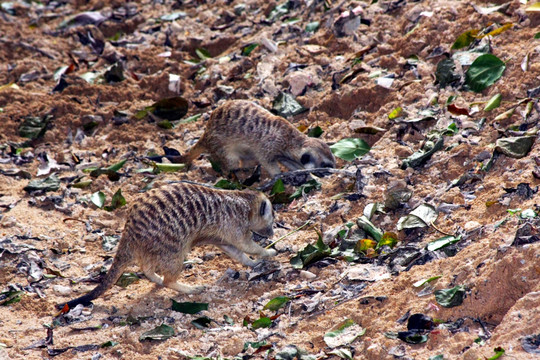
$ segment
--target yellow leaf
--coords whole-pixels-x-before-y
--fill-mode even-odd
[[[300,125],[296,128],[301,132],[304,132],[309,128],[305,125]]]
[[[369,239],[362,239],[358,241],[355,248],[355,251],[360,252],[366,252],[370,249],[374,249],[376,247],[377,243],[376,241]]]
[[[513,27],[515,25],[512,23],[508,23],[484,35],[483,37],[488,36],[496,36],[509,29]]]
[[[537,2],[533,4],[524,10],[527,12],[540,12],[540,2]]]

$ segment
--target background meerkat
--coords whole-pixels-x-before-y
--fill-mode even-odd
[[[127,266],[137,264],[151,281],[183,293],[196,293],[204,290],[204,286],[191,286],[176,282],[183,269],[184,258],[193,246],[208,244],[216,245],[232,258],[247,266],[254,267],[257,263],[245,254],[267,257],[275,256],[277,251],[264,249],[252,240],[252,232],[264,237],[273,237],[273,211],[271,203],[264,194],[253,191],[239,191],[221,190],[203,186],[184,183],[178,183],[149,191],[144,197],[130,208],[129,213],[112,266],[99,285],[88,293],[67,303],[71,309],[78,304],[87,305],[114,285]]]
[[[259,163],[272,177],[281,172],[279,162],[291,170],[327,167],[331,168],[335,167],[335,159],[328,145],[320,139],[309,137],[299,131],[286,120],[273,114],[259,105],[251,101],[241,100],[233,100],[225,103],[213,111],[209,120],[204,134],[185,156],[181,156],[178,160],[189,164],[203,153],[209,154],[211,159],[219,164],[224,172],[232,171],[254,165]]]

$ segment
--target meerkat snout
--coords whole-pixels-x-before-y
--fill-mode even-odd
[[[327,144],[318,138],[314,138],[308,137],[304,142],[303,146],[301,150],[300,160],[299,161],[302,167],[306,169],[323,168],[334,168],[336,161],[334,156]]]
[[[277,252],[273,249],[265,249],[253,241],[253,232],[267,238],[272,236],[274,216],[271,203],[264,194],[253,191],[236,191],[216,189],[205,186],[183,183],[177,183],[147,192],[131,206],[113,263],[99,285],[88,293],[67,303],[70,309],[79,304],[86,305],[112,287],[127,267],[131,265],[139,265],[146,277],[156,283],[186,294],[198,293],[204,290],[204,286],[193,286],[176,282],[183,269],[185,257],[192,247],[200,245],[215,245],[232,258],[249,267],[259,264],[245,254],[266,258],[275,256]]]

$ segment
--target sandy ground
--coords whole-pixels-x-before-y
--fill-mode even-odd
[[[0,291],[24,290],[20,301],[0,308],[0,359],[83,358],[179,359],[197,355],[212,358],[283,358],[282,349],[291,344],[318,358],[334,357],[322,336],[349,318],[367,331],[350,344],[340,346],[357,359],[426,359],[441,354],[446,359],[484,359],[495,355],[493,348],[502,347],[506,352],[502,359],[532,359],[539,356],[523,350],[524,337],[540,334],[540,243],[514,244],[517,229],[532,224],[526,235],[539,237],[539,218],[525,219],[507,209],[540,210],[538,200],[540,149],[537,140],[526,156],[517,159],[501,155],[489,171],[481,170],[500,137],[534,135],[539,128],[538,94],[526,92],[540,86],[540,40],[533,38],[539,29],[540,14],[524,11],[528,5],[516,0],[499,10],[485,14],[485,1],[403,1],[355,2],[289,1],[289,11],[272,19],[277,3],[260,1],[92,2],[3,2],[0,15]],[[141,160],[168,147],[184,152],[200,137],[211,110],[227,99],[248,98],[270,109],[279,92],[291,93],[308,111],[287,119],[297,126],[320,127],[328,144],[350,137],[364,139],[373,149],[356,161],[337,160],[341,172],[319,179],[323,187],[285,205],[276,205],[276,239],[310,220],[313,224],[277,243],[279,271],[258,276],[210,246],[192,250],[182,281],[210,286],[204,294],[185,296],[154,285],[143,277],[126,288],[116,286],[72,319],[62,316],[55,318],[55,305],[90,290],[100,269],[108,267],[116,249],[102,246],[103,238],[121,235],[127,206],[107,213],[89,202],[90,195],[101,190],[109,199],[119,188],[130,205],[152,179],[155,187],[177,179],[213,184],[221,178],[203,157],[187,172],[151,174],[137,170],[149,167]],[[388,188],[403,183],[414,193],[406,205],[371,218],[374,224],[399,236],[394,255],[407,249],[425,257],[399,264],[384,256],[349,263],[343,259],[322,260],[302,271],[292,268],[288,260],[317,238],[316,228],[330,244],[344,224],[362,216],[366,204],[385,201]],[[490,52],[507,63],[502,78],[480,93],[464,90],[457,84],[443,88],[434,81],[438,61],[456,54],[451,45],[464,30],[494,28],[511,22],[510,29],[489,38]],[[441,232],[462,234],[462,240],[445,251],[418,252],[442,234],[434,227],[397,231],[398,219],[425,202],[439,210],[436,226]],[[204,114],[196,121],[164,130],[152,116],[137,120],[135,113],[161,99],[180,95],[189,101],[188,115]],[[405,314],[423,313],[439,322],[424,344],[411,344],[385,336],[385,332],[406,330]],[[444,147],[421,166],[402,170],[402,160],[419,149],[429,131],[446,128],[455,122],[458,132],[444,137]],[[255,320],[266,303],[278,295],[292,298],[270,328],[252,329],[241,325],[245,317]],[[25,117],[53,115],[43,136],[24,145],[18,129]],[[433,291],[461,285],[467,289],[463,304],[448,309],[437,304]],[[54,173],[61,179],[58,191],[31,194],[22,189],[31,181]],[[118,181],[91,177],[82,170],[92,166],[108,166],[127,158]],[[123,64],[124,81],[87,83],[81,76],[100,73],[116,63]],[[195,316],[171,311],[171,300],[209,302],[209,309]],[[176,335],[164,341],[138,341],[141,334],[163,323],[173,327]],[[431,121],[405,122],[429,107],[439,110]],[[203,314],[215,320],[205,331],[195,328],[190,322]],[[501,106],[490,112],[483,111],[484,103],[497,93],[502,95]],[[469,110],[469,115],[455,115],[444,103],[453,95],[455,106]],[[441,275],[428,289],[412,287],[415,281]],[[270,346],[256,354],[245,342],[266,341]],[[188,62],[199,58],[196,49],[206,49],[211,57],[198,64]],[[62,27],[61,23],[89,10],[81,22]],[[53,341],[40,347],[31,346],[45,339],[52,323]],[[405,110],[400,118],[390,121],[388,114],[398,106]],[[530,95],[511,116],[497,117]],[[54,74],[59,67],[68,66],[60,86]],[[94,180],[87,188],[72,187],[74,180]],[[314,33],[305,31],[306,25],[316,21],[321,25]],[[245,45],[260,44],[249,55],[241,54]],[[450,184],[464,174],[472,175],[457,187]],[[176,13],[177,20],[160,20],[161,16]],[[111,347],[99,347],[110,340],[118,343]],[[483,117],[486,121],[480,129],[475,124]],[[234,321],[233,326],[224,320],[224,314]],[[361,180],[353,176],[360,168]],[[457,64],[457,72],[468,69]]]

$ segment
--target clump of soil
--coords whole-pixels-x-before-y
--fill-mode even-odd
[[[205,357],[290,358],[299,351],[319,358],[339,356],[323,338],[349,318],[366,333],[338,346],[341,356],[368,359],[427,359],[437,355],[474,360],[495,355],[494,349],[501,347],[510,359],[532,359],[540,321],[539,215],[540,153],[537,136],[539,128],[540,44],[537,34],[540,16],[518,0],[492,5],[485,2],[425,1],[264,2],[253,0],[225,2],[186,1],[182,2],[3,2],[0,13],[0,278],[3,288],[0,297],[0,358],[135,358],[140,359]],[[332,144],[346,138],[362,138],[372,149],[365,155],[352,161],[338,160],[339,171],[314,179],[322,185],[286,204],[276,204],[276,239],[310,221],[309,225],[277,242],[275,263],[248,270],[212,247],[193,248],[181,282],[209,286],[204,294],[186,296],[156,286],[143,277],[124,288],[116,286],[89,308],[59,315],[55,306],[90,290],[110,263],[129,207],[146,189],[184,180],[214,185],[222,177],[203,156],[188,171],[156,172],[149,158],[164,154],[164,146],[183,153],[197,141],[212,110],[228,99],[252,99],[270,110],[279,94],[287,93],[308,110],[287,119],[306,133],[320,126],[323,140]],[[358,253],[350,263],[345,255],[325,257],[298,270],[289,260],[320,236],[333,251],[346,244],[339,232],[365,214],[366,204],[386,203],[387,208],[371,216],[371,222],[386,233],[396,233],[398,245]],[[468,90],[465,75],[476,57],[488,52],[504,60],[504,73],[481,93]],[[428,342],[410,345],[389,333],[405,331],[409,314],[422,314],[434,320],[434,327],[422,331]],[[181,120],[164,121],[147,108],[161,99],[180,96],[189,102],[188,112]],[[398,220],[422,204],[429,204],[439,214],[435,223],[419,228],[398,230]],[[515,158],[494,147],[498,139],[528,138],[533,145]],[[458,286],[465,288],[464,301],[455,307],[442,307],[433,293]],[[434,130],[443,144],[421,163],[407,168],[402,161],[421,149],[429,151]],[[209,308],[196,316],[172,311],[170,301],[209,303]],[[164,341],[138,340],[142,334],[164,323],[174,329],[174,336]],[[119,189],[129,205],[108,211],[95,206],[96,193],[103,192],[107,207]],[[59,182],[47,191],[25,189],[31,182],[55,175]],[[451,58],[455,69],[448,84],[441,84],[438,63]],[[425,246],[444,236],[455,236],[455,243],[432,252]],[[388,207],[391,189],[406,189],[413,195]],[[291,301],[276,311],[262,309],[269,300],[286,295]],[[476,30],[463,48],[452,49],[456,38],[468,30]],[[242,325],[275,313],[269,328]],[[203,315],[212,319],[208,328],[198,329],[191,321]],[[502,103],[492,111],[483,110],[489,100],[500,93]],[[412,284],[435,276],[441,277],[418,288]],[[33,136],[20,129],[31,118]],[[103,170],[126,159],[118,171]],[[256,188],[271,181],[264,172]],[[93,178],[91,169],[101,168],[105,174]],[[299,184],[286,184],[286,191],[293,193]]]

